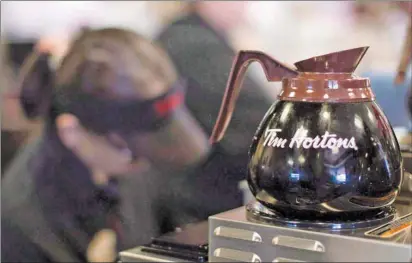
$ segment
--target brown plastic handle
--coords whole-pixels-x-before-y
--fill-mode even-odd
[[[298,73],[293,67],[286,65],[259,51],[240,51],[237,55],[233,63],[231,73],[230,73],[223,99],[220,109],[219,114],[209,141],[212,144],[218,142],[223,138],[231,119],[239,94],[247,68],[251,63],[256,61],[260,63],[263,68],[268,81],[280,81],[286,77],[294,77],[298,75]]]

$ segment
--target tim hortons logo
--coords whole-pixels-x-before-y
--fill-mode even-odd
[[[268,146],[278,148],[283,148],[287,147],[292,148],[294,147],[299,148],[301,147],[306,149],[313,148],[317,149],[318,148],[324,149],[327,148],[331,149],[342,148],[348,148],[356,150],[358,149],[356,142],[354,137],[349,138],[340,138],[335,134],[330,133],[326,131],[323,135],[319,135],[314,138],[307,136],[308,130],[301,128],[296,131],[294,135],[289,142],[288,139],[277,137],[278,132],[281,132],[281,129],[267,129],[264,135],[265,139],[264,142],[264,146]]]

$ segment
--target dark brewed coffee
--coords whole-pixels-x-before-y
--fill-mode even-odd
[[[250,151],[250,158],[248,180],[251,189],[256,198],[270,208],[304,209],[318,212],[339,211],[356,211],[377,208],[389,205],[393,202],[401,183],[402,171],[398,145],[391,128],[387,120],[375,102],[355,103],[314,103],[279,101],[273,105],[264,119],[255,136]]]

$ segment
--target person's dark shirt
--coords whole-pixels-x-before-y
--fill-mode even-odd
[[[225,90],[226,85],[235,55],[233,48],[211,27],[199,16],[194,13],[173,22],[160,33],[157,40],[167,51],[181,76],[188,79],[189,85],[187,90],[186,103],[190,111],[203,127],[206,132],[210,135],[216,120]],[[242,195],[238,189],[238,182],[246,178],[248,159],[248,150],[257,127],[271,104],[261,87],[246,76],[229,128],[224,138],[214,152],[214,156],[207,169],[184,182],[180,181],[181,185],[176,184],[176,192],[184,187],[197,189],[197,191],[187,190],[193,194],[193,200],[197,200],[199,204],[198,215],[199,219],[206,219],[210,214],[224,211],[242,205]],[[199,211],[202,205],[208,206],[208,211]],[[183,206],[181,201],[179,206]]]
[[[164,202],[158,202],[163,213],[162,219],[175,227],[204,220],[207,220],[208,216],[239,207],[241,204],[241,195],[238,191],[238,187],[236,182],[227,170],[227,167],[232,167],[237,164],[232,164],[221,146],[217,144],[214,146],[207,159],[196,167],[180,174],[170,175],[171,180],[163,180],[163,187],[168,194],[160,195],[160,199]]]
[[[2,216],[1,225],[1,230],[2,234],[1,241],[1,258],[2,262],[52,262],[38,246],[35,246],[33,242],[22,233],[22,231],[11,223],[10,220],[4,220]]]
[[[85,166],[54,137],[45,136],[24,150],[13,163],[3,179],[1,188],[2,202],[2,261],[9,262],[34,262],[55,261],[39,244],[46,246],[52,246],[47,230],[42,233],[40,229],[50,229],[60,242],[64,244],[65,248],[79,260],[86,261],[85,255],[89,243],[95,234],[103,228],[110,228],[117,230],[110,219],[117,218],[118,196],[115,183],[111,184],[104,188],[97,187],[93,182]],[[45,220],[39,221],[39,215]]]
[[[2,178],[8,166],[12,161],[16,155],[16,154],[22,145],[23,147],[25,140],[26,142],[28,132],[24,132],[8,131],[2,130],[1,133],[1,170]]]
[[[218,32],[211,27],[199,16],[194,13],[170,24],[158,35],[157,40],[167,51],[178,71],[181,76],[189,79],[189,86],[186,96],[186,103],[191,112],[210,135],[217,118],[229,75],[236,52]],[[250,78],[246,77],[243,84],[231,122],[221,145],[230,155],[236,155],[242,158],[244,174],[248,150],[254,134],[260,121],[273,102],[266,95],[262,87]]]

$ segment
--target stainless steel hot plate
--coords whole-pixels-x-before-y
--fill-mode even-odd
[[[365,220],[341,220],[326,221],[314,220],[306,220],[290,218],[285,217],[267,208],[258,202],[251,202],[246,207],[246,215],[248,220],[254,222],[287,226],[288,227],[306,228],[325,229],[333,231],[338,231],[346,229],[352,229],[367,228],[387,223],[394,219],[396,214],[396,209],[393,207],[388,207],[381,210],[372,217]]]

